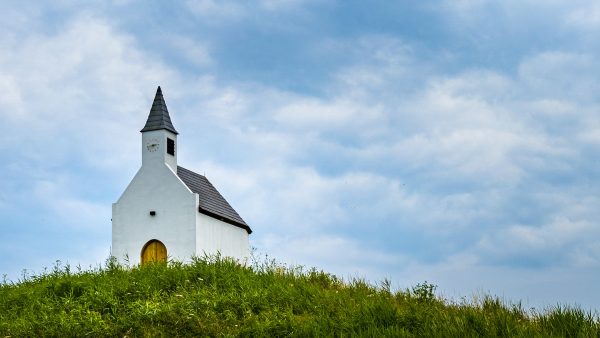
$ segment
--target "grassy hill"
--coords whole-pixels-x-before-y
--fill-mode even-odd
[[[541,313],[528,314],[518,305],[504,305],[498,298],[485,297],[481,300],[458,304],[438,299],[434,293],[434,286],[426,283],[405,291],[391,292],[387,280],[377,287],[360,280],[346,282],[321,271],[282,267],[273,261],[245,267],[230,261],[217,258],[204,258],[185,265],[176,263],[151,265],[127,269],[110,261],[103,267],[90,271],[71,271],[70,267],[56,267],[50,272],[25,278],[17,283],[1,283],[0,288],[0,336],[26,337],[43,336],[93,336],[143,337],[152,336],[275,336],[346,336],[443,337],[466,336],[587,337],[600,336],[600,326],[596,317],[577,308],[558,307]]]

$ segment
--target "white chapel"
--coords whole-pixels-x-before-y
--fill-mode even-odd
[[[146,123],[141,131],[142,137],[142,165],[117,202],[112,204],[112,241],[111,254],[121,263],[135,264],[172,259],[182,261],[189,261],[191,257],[216,254],[241,260],[249,256],[249,234],[253,231],[210,182],[206,177],[178,165],[177,137],[178,133],[173,125],[160,86],[158,88]]]

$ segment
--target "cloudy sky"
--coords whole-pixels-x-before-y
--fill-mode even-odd
[[[7,0],[0,4],[0,149],[4,154],[0,169],[0,273],[17,280],[24,269],[37,273],[57,260],[87,266],[103,262],[110,255],[111,207],[141,165],[140,134],[157,86],[161,84],[179,139],[179,164],[206,175],[252,227],[251,245],[281,262],[318,267],[346,278],[362,277],[372,281],[390,278],[394,287],[405,288],[426,280],[437,285],[441,295],[456,299],[486,293],[539,308],[565,302],[600,309],[600,7],[596,1],[521,0],[343,1],[326,0],[182,1],[91,1],[86,5],[66,0],[42,4]]]

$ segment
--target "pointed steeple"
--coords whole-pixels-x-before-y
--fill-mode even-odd
[[[173,125],[171,121],[167,107],[163,97],[162,91],[159,85],[157,90],[147,121],[144,127],[141,132],[164,129],[173,132],[174,134],[178,134]]]

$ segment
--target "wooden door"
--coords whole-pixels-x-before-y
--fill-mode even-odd
[[[141,263],[144,264],[152,262],[166,262],[167,258],[167,250],[164,244],[157,240],[152,240],[145,244],[142,250],[141,257]]]

